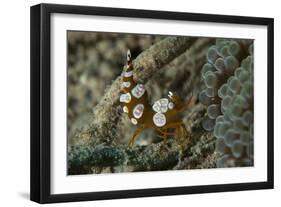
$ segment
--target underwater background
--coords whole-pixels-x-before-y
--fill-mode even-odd
[[[68,73],[67,101],[68,152],[68,174],[73,175],[99,173],[112,173],[146,171],[173,170],[218,168],[223,167],[245,167],[254,165],[253,105],[254,101],[253,70],[253,52],[254,40],[199,37],[187,38],[189,37],[109,33],[68,31],[67,35],[68,45],[67,51]],[[190,133],[188,138],[183,137],[179,143],[172,135],[166,143],[152,130],[147,130],[140,134],[132,148],[127,145],[137,127],[131,123],[129,118],[123,112],[118,100],[120,93],[120,76],[126,63],[126,51],[130,49],[136,70],[138,81],[144,84],[151,105],[160,98],[166,97],[170,91],[185,99],[193,97],[187,110],[179,114],[186,128]]]

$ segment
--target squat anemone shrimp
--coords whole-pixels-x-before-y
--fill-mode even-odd
[[[180,97],[169,91],[168,97],[162,98],[158,100],[151,106],[149,103],[147,93],[145,88],[143,84],[137,83],[134,81],[133,76],[134,68],[132,63],[131,54],[128,49],[127,56],[127,63],[125,67],[125,70],[122,75],[122,93],[119,98],[123,109],[123,112],[127,114],[132,124],[137,126],[137,128],[129,141],[128,145],[131,146],[133,145],[137,137],[146,129],[150,128],[154,130],[158,133],[158,136],[163,138],[166,144],[167,137],[173,135],[178,140],[184,137],[188,137],[189,133],[184,124],[183,123],[182,119],[178,118],[178,113],[185,111],[189,105],[192,98],[192,95],[187,101]]]

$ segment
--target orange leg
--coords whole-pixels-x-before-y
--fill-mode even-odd
[[[183,123],[182,123],[181,127],[183,131],[183,133],[185,136],[189,136],[186,138],[190,139],[190,134]],[[190,141],[189,139],[188,142]]]
[[[182,122],[183,121],[179,121],[177,122],[173,122],[166,125],[163,129],[165,129],[174,128],[175,130],[174,135],[175,133],[175,137],[177,140],[179,142],[181,138],[189,134],[185,126]]]
[[[160,133],[162,134],[158,134],[158,137],[160,137],[164,139],[164,143],[166,146],[167,142],[167,137],[170,133],[163,131],[159,129],[155,129]]]
[[[164,131],[158,128],[155,129],[160,133],[164,135],[172,135],[175,133],[173,132],[167,132],[165,128],[164,130],[166,131]]]
[[[155,129],[160,133],[162,134],[158,134],[158,136],[164,139],[164,143],[166,146],[167,142],[167,136],[170,135],[174,135],[174,132],[167,132],[167,129],[162,129],[164,130],[157,128]]]
[[[176,126],[176,133],[175,137],[178,143],[181,143],[181,140],[184,135],[183,136],[183,132],[180,124]]]
[[[175,128],[180,125],[183,124],[182,121],[174,121],[176,122],[172,122],[167,124],[163,127],[162,128],[162,129],[166,129]]]
[[[163,138],[165,146],[167,143],[167,134],[162,135],[158,134],[158,138],[159,137]]]
[[[137,137],[145,128],[137,128],[129,142],[128,145],[130,147],[133,145]]]
[[[184,143],[189,144],[190,140],[190,134],[183,123],[180,125],[179,124],[179,128],[181,132],[181,133],[180,137],[183,138],[187,139],[186,140],[186,142]],[[184,142],[184,140],[179,140],[180,142]]]

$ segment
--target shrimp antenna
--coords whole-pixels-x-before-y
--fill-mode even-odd
[[[129,49],[127,51],[127,63],[130,64],[131,62],[131,53]]]

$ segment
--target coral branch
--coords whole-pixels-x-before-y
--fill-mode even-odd
[[[187,37],[176,37],[168,37],[154,45],[142,53],[137,57],[133,63],[135,72],[134,77],[139,82],[145,83],[156,71],[160,69],[166,64],[172,61],[176,57],[177,57],[191,47],[197,38]]]
[[[160,150],[161,144],[153,144],[147,147],[143,147],[139,146],[134,148],[128,148],[122,145],[116,146],[105,146],[99,145],[95,147],[91,146],[80,145],[72,147],[69,153],[68,160],[68,164],[69,174],[77,174],[76,169],[80,173],[87,174],[92,173],[93,170],[102,169],[110,167],[114,172],[118,172],[120,168],[131,168],[132,171],[142,171],[165,170],[172,169],[173,166],[177,164],[179,156],[179,152],[175,150],[170,151],[166,151]]]

